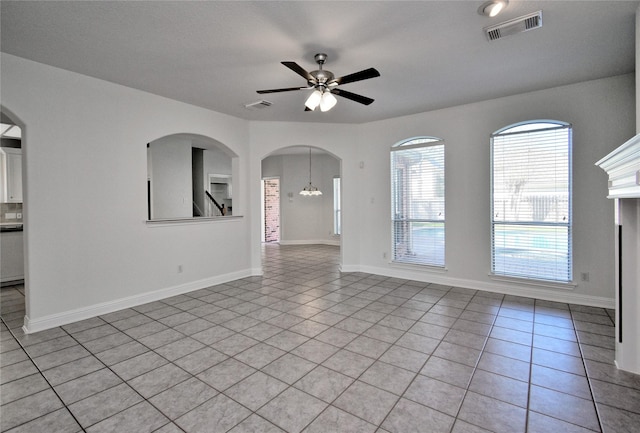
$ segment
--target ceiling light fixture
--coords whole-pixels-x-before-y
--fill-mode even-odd
[[[337,101],[337,100],[330,91],[325,91],[322,97],[322,99],[320,103],[320,108],[322,112],[324,112],[328,111],[336,105]]]
[[[319,90],[314,90],[308,98],[305,103],[305,105],[308,109],[313,111],[320,103],[322,99],[322,92]]]
[[[312,185],[311,178],[311,148],[309,148],[309,182],[308,186],[305,186],[299,193],[300,195],[305,196],[318,196],[322,195],[322,192],[316,187]]]
[[[322,87],[313,91],[306,101],[305,105],[309,110],[314,111],[319,105],[322,112],[328,111],[336,105],[337,100],[329,90]]]
[[[484,3],[479,7],[478,12],[479,14],[484,15],[489,17],[493,17],[497,16],[500,12],[506,8],[508,4],[508,0],[491,0]]]

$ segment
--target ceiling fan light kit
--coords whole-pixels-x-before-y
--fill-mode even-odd
[[[323,93],[319,90],[314,90],[308,98],[305,103],[305,106],[311,110],[315,110],[315,109],[320,103],[322,99]]]
[[[334,74],[330,71],[323,69],[323,65],[326,60],[327,55],[323,53],[317,53],[314,58],[318,66],[318,70],[309,72],[294,62],[290,61],[283,61],[282,64],[307,80],[307,87],[295,87],[264,90],[258,90],[257,93],[262,94],[315,89],[305,102],[305,111],[313,111],[320,105],[320,111],[325,112],[330,110],[336,105],[337,101],[335,95],[366,105],[370,105],[374,100],[367,97],[339,89],[338,86],[349,83],[368,79],[380,76],[380,73],[376,69],[371,68],[341,77],[336,78]]]

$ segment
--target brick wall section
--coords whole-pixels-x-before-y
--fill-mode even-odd
[[[266,179],[264,182],[265,192],[265,242],[279,242],[280,226],[280,200],[279,179]]]

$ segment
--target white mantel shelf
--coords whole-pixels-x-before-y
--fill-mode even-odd
[[[607,172],[609,179],[608,185],[609,191],[608,198],[640,198],[640,134],[638,134],[600,160],[595,164]]]

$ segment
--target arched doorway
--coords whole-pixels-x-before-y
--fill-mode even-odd
[[[3,319],[9,328],[22,328],[24,324],[24,317],[28,316],[29,308],[28,269],[26,265],[27,259],[27,229],[28,213],[25,205],[26,185],[24,181],[25,154],[23,151],[25,143],[25,125],[20,119],[4,106],[0,106],[0,138],[1,142],[0,159],[0,224],[2,248],[2,274],[1,279],[3,304],[2,313]]]
[[[261,235],[261,242],[268,241],[267,234],[274,232],[274,225],[280,230],[276,240],[282,245],[322,244],[340,246],[340,192],[341,160],[320,148],[305,146],[289,146],[273,152],[261,160],[261,188],[270,187],[269,192],[261,191],[262,202]],[[274,180],[277,180],[278,190],[274,191]],[[309,186],[315,189],[314,194],[309,194]]]

